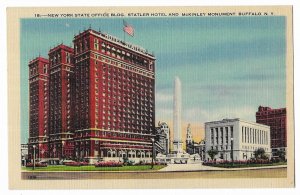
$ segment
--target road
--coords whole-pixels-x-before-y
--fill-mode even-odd
[[[172,171],[138,172],[22,172],[22,179],[52,180],[63,179],[61,180],[68,179],[179,179],[177,178],[183,179],[187,178],[191,179],[196,178],[203,178],[207,179],[216,178],[287,178],[287,167],[279,167],[277,168],[251,169],[237,170],[218,170],[184,171]]]

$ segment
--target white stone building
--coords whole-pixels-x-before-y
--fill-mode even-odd
[[[227,160],[232,160],[231,156],[233,153],[233,160],[246,160],[254,157],[253,152],[259,148],[263,148],[267,155],[271,156],[270,141],[270,127],[265,125],[260,124],[253,122],[245,121],[238,118],[234,119],[224,119],[220,121],[206,122],[205,125],[205,144],[206,160],[211,160],[210,157],[207,153],[209,150],[213,149],[218,151],[218,153],[215,157],[215,159],[220,160],[222,159]]]
[[[25,166],[26,165],[26,161],[28,158],[28,144],[21,144],[21,162],[22,166]]]
[[[158,126],[157,128],[156,126],[155,139],[156,143],[159,144],[160,147],[160,150],[158,150],[159,148],[156,147],[155,149],[160,152],[160,153],[165,155],[169,153],[170,151],[170,143],[169,145],[170,139],[170,129],[166,122],[165,124],[165,122],[160,123],[159,121]]]

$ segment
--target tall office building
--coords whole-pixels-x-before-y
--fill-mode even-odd
[[[72,93],[74,93],[73,82],[74,84],[74,76],[73,53],[73,48],[60,44],[49,51],[50,70],[49,91],[49,102],[50,106],[49,113],[49,155],[50,159],[55,160],[70,158],[73,156],[73,150],[74,148],[72,138],[73,138],[72,125],[72,114],[71,109],[74,96]]]
[[[136,161],[152,159],[152,142],[154,138],[155,124],[155,57],[141,47],[124,42],[115,37],[89,29],[73,37],[74,49],[62,44],[49,50],[49,61],[43,58],[37,58],[29,63],[30,71],[30,126],[29,153],[33,154],[32,146],[35,145],[51,163],[56,163],[63,159],[87,160],[92,163],[99,160],[120,160],[125,157]]]
[[[39,159],[47,157],[48,153],[48,147],[47,143],[48,139],[48,123],[49,101],[49,63],[47,59],[41,57],[37,57],[37,58],[29,62],[29,138],[28,142],[29,158],[33,159],[33,155],[35,152],[35,158]]]
[[[269,107],[267,107],[259,106],[258,110],[256,113],[256,122],[262,124],[264,124],[270,126],[271,138],[271,147],[274,153],[277,150],[285,150],[287,146],[287,140],[286,119],[286,108],[273,109]]]
[[[125,157],[136,159],[151,158],[152,148],[152,140],[155,127],[155,57],[141,47],[126,43],[115,37],[89,29],[75,36],[73,41],[74,46],[75,82],[74,123],[74,132],[75,154],[76,158],[89,160],[89,162],[94,162],[100,159],[105,160],[119,160]]]

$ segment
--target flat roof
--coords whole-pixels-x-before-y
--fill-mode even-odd
[[[90,33],[100,38],[110,42],[124,48],[139,54],[143,55],[152,59],[155,60],[155,59],[154,55],[149,53],[148,50],[145,49],[140,46],[138,46],[128,42],[126,42],[114,36],[100,32],[96,31],[92,29],[88,29],[79,34],[74,36],[74,39],[76,39],[85,34],[89,32]]]
[[[266,127],[270,127],[267,125],[266,125],[250,121],[245,120],[238,118],[234,118],[232,119],[224,119],[217,121],[205,122],[205,125],[214,124],[220,124],[225,123],[234,122],[238,121],[251,124],[254,125]]]

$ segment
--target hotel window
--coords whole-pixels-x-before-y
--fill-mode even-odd
[[[70,58],[70,56],[71,58],[70,53],[66,52],[66,62],[69,63],[71,62]]]
[[[95,38],[94,41],[94,48],[95,50],[99,50],[99,40]]]
[[[48,73],[47,72],[47,64],[44,64],[43,69],[44,74]]]

